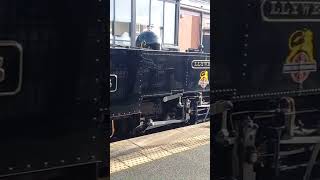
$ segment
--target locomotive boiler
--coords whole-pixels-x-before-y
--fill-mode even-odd
[[[211,71],[211,90],[212,112],[211,117],[213,137],[212,142],[213,148],[212,161],[213,175],[214,179],[261,180],[277,179],[308,180],[319,178],[320,122],[319,102],[320,82],[319,70],[320,30],[319,2],[314,0],[309,1],[295,0],[286,1],[282,0],[248,0],[244,1],[228,0],[216,0],[213,5],[214,9],[215,24],[214,29],[214,54]]]
[[[126,136],[137,135],[152,129],[172,124],[191,124],[200,122],[209,118],[209,95],[210,55],[201,51],[197,52],[186,52],[172,51],[161,49],[161,45],[157,37],[152,31],[148,30],[140,34],[136,41],[136,48],[113,47],[110,50],[111,61],[110,64],[110,111],[111,129],[113,129],[111,136]]]

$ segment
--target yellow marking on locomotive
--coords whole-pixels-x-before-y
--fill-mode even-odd
[[[283,69],[284,73],[290,73],[291,77],[293,81],[300,84],[302,89],[302,83],[306,80],[307,80],[311,72],[313,72],[317,71],[316,63],[317,63],[314,57],[313,33],[311,30],[307,29],[302,29],[304,30],[300,30],[293,32],[289,38],[288,47],[289,45],[289,55],[287,56],[285,64]]]
[[[209,74],[207,70],[205,71],[201,71],[200,75],[200,79],[198,84],[203,88],[205,88],[209,83]]]
[[[290,52],[286,60],[287,65],[288,64],[295,63],[294,61],[293,63],[294,56],[298,54],[298,52],[302,51],[306,53],[309,57],[307,60],[309,63],[316,63],[316,59],[315,61],[314,57],[313,48],[314,50],[313,43],[313,34],[310,29],[305,29],[301,31],[301,30],[295,32],[290,36],[289,41],[289,46]]]

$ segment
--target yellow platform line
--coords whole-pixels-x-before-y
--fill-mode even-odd
[[[119,156],[111,159],[110,162],[110,174],[124,170],[132,167],[153,161],[159,159],[178,153],[196,148],[210,143],[210,136],[209,134],[207,135],[200,135],[179,140],[162,146],[154,147],[147,147],[149,148],[139,147],[141,148],[138,152],[134,152],[124,155]]]

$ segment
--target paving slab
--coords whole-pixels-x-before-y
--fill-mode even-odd
[[[130,170],[130,168],[154,161],[169,157],[170,156],[201,147],[210,143],[210,122],[207,122],[199,124],[170,130],[143,136],[121,141],[110,144],[110,174],[126,170]]]

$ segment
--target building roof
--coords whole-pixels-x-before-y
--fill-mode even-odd
[[[202,9],[202,10],[210,12],[210,1],[208,0],[181,0],[181,3],[182,7],[194,9],[200,9],[198,10]]]

